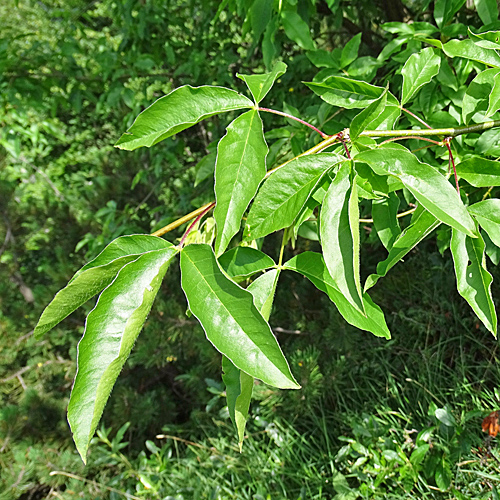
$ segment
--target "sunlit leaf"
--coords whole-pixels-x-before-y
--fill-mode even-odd
[[[473,186],[478,187],[500,186],[500,162],[486,159],[485,158],[474,156],[476,157],[471,157],[456,165],[457,174]]]
[[[387,100],[387,90],[386,88],[379,98],[374,101],[363,110],[359,114],[353,118],[349,129],[349,133],[351,141],[355,141],[358,137],[360,133],[367,129],[369,129],[371,124],[381,115],[385,108]]]
[[[210,246],[203,244],[193,244],[184,248],[181,254],[182,287],[188,300],[190,310],[197,317],[204,329],[207,337],[217,350],[230,359],[236,367],[250,375],[276,387],[294,389],[299,388],[291,373],[287,362],[269,326],[255,306],[251,293],[243,289],[226,277],[220,269]]]
[[[495,245],[500,246],[500,199],[494,198],[496,199],[487,199],[472,205],[468,207],[469,212],[475,217],[479,224],[486,232]]]
[[[256,249],[250,247],[238,246],[226,252],[218,258],[219,264],[230,277],[235,278],[244,278],[249,277],[259,272],[269,268],[275,266],[273,259],[266,254]]]
[[[142,328],[169,264],[179,250],[172,246],[165,249],[152,251],[142,255],[122,268],[113,283],[102,292],[95,307],[88,315],[84,334],[78,346],[77,371],[68,408],[68,419],[78,451],[85,463],[89,443],[95,431],[114,384]]]
[[[277,62],[274,66],[271,72],[263,74],[246,75],[238,74],[236,76],[245,81],[257,105],[266,96],[276,80],[286,72],[287,66],[284,62]]]
[[[219,141],[215,173],[215,184],[216,204],[214,212],[214,216],[217,226],[217,236],[215,246],[216,254],[220,255],[224,252],[233,236],[239,231],[242,217],[266,173],[266,157],[268,149],[264,138],[262,120],[255,109],[241,115],[228,126],[226,135]]]
[[[209,86],[193,87],[186,85],[174,90],[169,94],[159,99],[139,115],[129,129],[120,137],[115,146],[121,149],[133,150],[143,146],[149,147],[194,125],[204,119],[220,113],[240,109],[253,107],[252,101],[232,90],[222,87]]]
[[[355,178],[351,174],[351,161],[345,161],[341,165],[335,178],[330,185],[322,206],[320,217],[320,234],[324,257],[328,271],[339,289],[354,307],[363,312],[363,305],[359,271],[359,214],[357,188]]]
[[[452,58],[456,57],[460,57],[484,63],[489,66],[500,67],[500,55],[494,50],[483,48],[474,43],[472,40],[451,40],[443,45],[443,50],[447,56]]]

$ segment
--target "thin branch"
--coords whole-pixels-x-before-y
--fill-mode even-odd
[[[309,123],[288,113],[283,112],[267,108],[259,107],[258,106],[258,110],[261,111],[267,112],[285,117],[291,119],[300,123],[308,127],[316,132],[324,139],[328,138],[330,136],[323,132],[316,127]]]
[[[206,209],[199,214],[193,222],[188,228],[184,234],[180,242],[179,246],[182,248],[187,237],[192,230],[202,217],[210,210],[215,206],[215,202],[212,202]]]
[[[401,137],[396,137],[388,139],[380,143],[380,145],[400,140],[415,139],[429,142],[442,147],[443,143],[438,141],[437,141],[423,137],[415,136],[403,136]]]
[[[407,215],[411,214],[415,212],[416,208],[412,208],[404,212],[402,212],[396,215],[397,218],[401,218]],[[372,218],[368,219],[359,219],[359,222],[362,223],[372,223],[374,222]]]
[[[428,124],[422,119],[420,118],[412,112],[403,107],[401,107],[402,110],[414,118],[426,127],[432,130],[432,127]]]

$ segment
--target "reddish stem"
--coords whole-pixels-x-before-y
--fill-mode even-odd
[[[423,120],[410,111],[403,107],[400,108],[407,113],[421,123],[427,128],[432,130],[432,127],[430,126]]]
[[[180,242],[179,247],[182,248],[187,237],[194,227],[205,214],[209,211],[215,206],[216,202],[214,201],[202,212],[200,213],[190,225],[184,234]]]
[[[443,142],[440,142],[430,139],[422,137],[416,136],[400,136],[402,137],[397,137],[389,139],[380,143],[380,145],[390,142],[393,142],[399,140],[410,139],[414,139],[421,140],[433,143],[433,144],[441,146]]]
[[[322,138],[326,138],[331,137],[327,134],[326,134],[311,124],[305,121],[290,114],[283,112],[267,108],[259,107],[258,110],[271,113],[285,117],[296,121],[304,125],[305,125],[319,134]]]

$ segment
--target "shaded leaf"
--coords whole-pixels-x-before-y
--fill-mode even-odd
[[[496,336],[497,328],[497,317],[491,293],[491,286],[492,278],[486,267],[485,250],[485,245],[482,237],[472,238],[461,232],[454,229],[452,235],[450,246],[453,258],[457,280],[457,289],[461,296],[465,298],[476,314],[486,327],[490,331]]]
[[[102,292],[95,307],[88,315],[84,334],[78,346],[77,371],[68,408],[68,417],[76,447],[85,463],[90,440],[95,431],[114,384],[131,350],[149,312],[169,264],[179,250],[172,246],[170,248],[148,252],[142,255],[122,268],[113,283]]]
[[[239,116],[228,126],[226,135],[219,141],[215,173],[215,183],[216,205],[214,211],[214,216],[217,227],[217,236],[215,246],[217,256],[222,254],[232,238],[240,229],[242,217],[266,173],[266,158],[268,151],[267,145],[264,138],[262,122],[257,110],[252,110]]]
[[[374,286],[380,277],[384,277],[391,268],[396,264],[433,230],[440,225],[440,221],[436,219],[433,215],[419,206],[413,215],[410,224],[395,241],[390,250],[387,258],[383,261],[377,264],[377,273],[369,276],[366,281],[364,289],[365,291]]]
[[[379,307],[373,302],[367,293],[363,293],[363,305],[366,315],[363,315],[357,308],[353,307],[350,303],[340,291],[328,271],[322,255],[314,252],[304,252],[294,257],[284,264],[284,269],[292,270],[304,275],[308,279],[320,290],[327,294],[332,301],[336,306],[340,313],[348,323],[362,330],[369,331],[375,335],[381,337],[390,338],[390,333],[387,327],[383,313]]]
[[[256,239],[289,226],[293,223],[311,193],[318,184],[325,173],[336,164],[344,159],[340,156],[329,153],[320,153],[315,155],[298,157],[271,174],[259,191],[249,212],[245,229],[245,236],[247,240]]]
[[[187,85],[176,89],[167,95],[159,99],[141,113],[136,119],[130,128],[120,138],[114,146],[122,149],[133,150],[143,146],[149,147],[194,125],[204,119],[219,113],[245,108],[250,108],[254,106],[250,100],[234,91],[223,87],[208,86],[194,87]]]
[[[410,151],[402,147],[381,147],[375,150],[365,151],[356,155],[356,160],[367,162],[378,174],[388,174],[396,176],[415,197],[419,203],[441,221],[473,237],[475,236],[475,225],[456,191],[447,179],[440,174],[436,169],[425,163],[421,163]]]
[[[94,259],[81,268],[70,281],[66,287],[59,291],[51,302],[46,308],[40,318],[34,332],[35,337],[38,338],[51,329],[88,300],[108,286],[113,280],[120,269],[130,262],[136,259],[142,254],[154,250],[171,248],[172,244],[158,237],[146,235],[121,236],[112,242]]]
[[[471,157],[456,165],[457,174],[473,186],[478,187],[500,186],[500,162],[486,159],[485,158],[474,156],[476,157]]]
[[[469,212],[475,217],[479,224],[486,232],[495,245],[500,246],[500,199],[487,199],[472,205],[468,207]]]
[[[359,211],[356,179],[351,174],[351,161],[344,161],[341,165],[335,178],[331,183],[323,203],[320,215],[320,234],[324,257],[329,273],[339,289],[353,306],[363,312],[363,305],[359,272]]]
[[[401,71],[403,78],[402,95],[401,104],[404,105],[412,99],[421,87],[430,82],[434,76],[438,74],[440,66],[441,58],[435,54],[433,49],[429,47],[419,52],[410,56]]]
[[[277,62],[274,66],[271,72],[263,74],[249,75],[237,74],[236,76],[244,81],[247,85],[257,105],[264,98],[272,87],[275,81],[286,72],[287,66],[284,62]]]
[[[197,317],[204,329],[207,337],[217,350],[230,359],[236,367],[250,375],[276,387],[283,388],[299,388],[291,373],[287,362],[269,326],[255,306],[251,293],[241,288],[223,274],[218,265],[211,247],[204,244],[193,244],[184,248],[181,254],[181,284],[188,301],[190,310]]]
[[[490,117],[497,112],[500,108],[500,72],[493,76],[493,85],[490,94],[488,98],[488,107],[486,112],[485,117]]]
[[[468,123],[472,119],[477,122],[483,121],[488,107],[489,107],[489,99],[492,92],[495,77],[500,73],[498,69],[488,69],[478,74],[469,85],[463,99],[462,108],[462,115],[464,123]]]
[[[401,233],[397,217],[397,213],[400,202],[399,197],[393,191],[388,197],[377,200],[373,200],[372,205],[372,216],[375,228],[382,243],[387,250],[390,250],[394,242],[399,236]]]
[[[219,264],[230,277],[235,278],[245,278],[276,265],[272,258],[266,254],[254,248],[238,246],[226,252],[218,258]]]
[[[296,11],[288,10],[288,9],[281,12],[283,27],[287,36],[292,40],[300,47],[306,50],[315,50],[315,44],[311,36],[309,26],[300,16]]]
[[[358,58],[359,46],[360,46],[362,33],[359,33],[352,38],[352,39],[347,42],[342,50],[340,61],[340,68],[344,68],[353,62]]]

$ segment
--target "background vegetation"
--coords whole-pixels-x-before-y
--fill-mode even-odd
[[[30,334],[42,309],[78,268],[118,235],[153,231],[213,198],[210,180],[214,149],[231,117],[213,118],[150,149],[129,153],[111,146],[144,107],[179,85],[219,84],[245,91],[235,72],[261,71],[280,58],[290,67],[270,96],[275,108],[299,114],[332,135],[346,127],[354,114],[347,110],[339,113],[319,101],[301,82],[340,73],[370,82],[401,84],[400,70],[410,54],[420,49],[431,24],[442,39],[465,36],[468,28],[496,23],[491,2],[289,0],[161,1],[4,0],[0,6],[0,383],[0,499],[85,498],[259,499],[300,498],[498,498],[500,471],[494,442],[484,442],[480,420],[498,406],[498,356],[496,340],[480,325],[456,292],[450,258],[444,258],[446,236],[439,232],[373,289],[374,300],[385,309],[393,341],[376,338],[347,326],[327,300],[302,278],[285,275],[286,286],[279,288],[271,321],[303,390],[284,393],[258,384],[243,455],[239,453],[222,392],[219,355],[204,341],[202,329],[185,314],[186,302],[178,291],[179,276],[170,274],[105,410],[103,423],[85,469],[74,449],[64,412],[75,371],[76,345],[83,331],[84,312],[75,314],[37,343]],[[452,108],[460,106],[460,78],[472,79],[474,66],[440,76],[435,91],[419,99],[420,110],[433,126],[454,125]],[[305,127],[268,115],[271,162],[306,149],[313,139]],[[364,231],[363,259],[367,276],[385,253],[368,226]],[[498,151],[497,131],[487,136],[485,150]],[[490,269],[498,284],[497,257],[492,247]],[[445,83],[455,77],[457,90]]]

